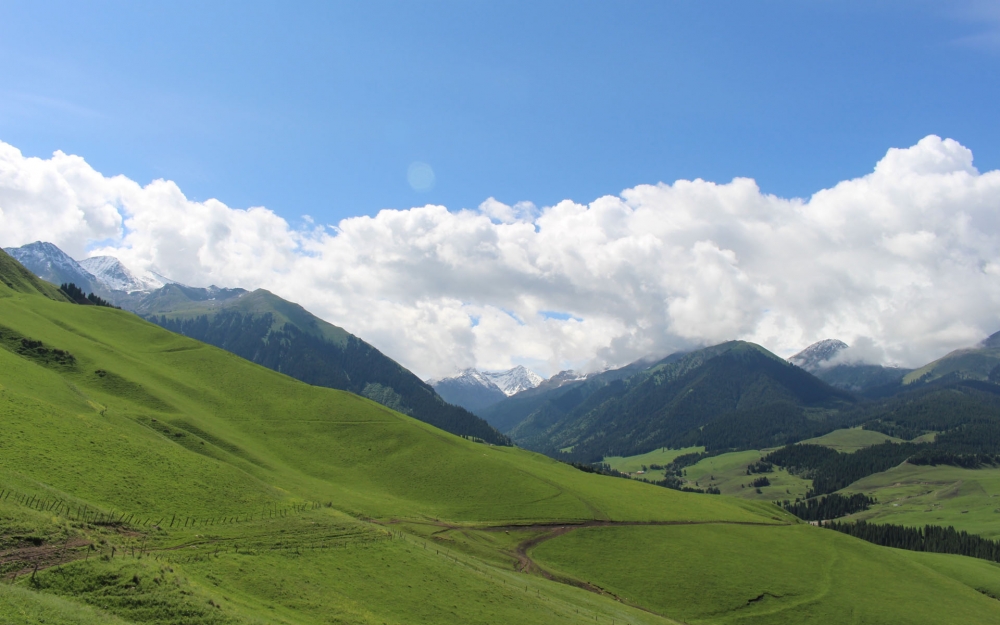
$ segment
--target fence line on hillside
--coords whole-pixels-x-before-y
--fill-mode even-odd
[[[279,507],[273,504],[266,505],[255,511],[213,516],[193,516],[175,513],[155,515],[145,515],[112,509],[106,510],[87,504],[73,503],[59,497],[50,499],[0,486],[0,502],[9,502],[18,504],[40,512],[49,512],[75,521],[97,526],[131,527],[136,529],[153,527],[164,528],[210,527],[217,525],[229,525],[285,517],[324,507],[332,507],[332,503],[311,502],[295,503]]]

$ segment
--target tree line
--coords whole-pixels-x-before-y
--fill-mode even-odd
[[[92,293],[87,294],[79,287],[72,283],[64,283],[60,285],[60,290],[73,301],[78,304],[85,305],[92,305],[120,309],[120,307],[116,306],[104,299]]]
[[[780,505],[786,510],[800,519],[811,521],[819,521],[835,519],[868,509],[871,505],[878,503],[876,499],[860,493],[847,496],[834,493],[826,496],[803,500],[797,499],[793,502],[788,500],[782,501]]]
[[[791,473],[807,479],[812,479],[813,485],[806,495],[807,498],[835,492],[867,476],[882,472],[900,464],[922,449],[927,444],[899,443],[886,442],[850,453],[838,452],[823,446],[808,444],[791,445],[770,453],[762,460],[785,468]]]
[[[682,478],[678,475],[673,474],[668,471],[662,480],[647,482],[654,485],[684,492],[688,492],[708,494],[721,494],[721,492],[717,487],[711,486],[704,489],[688,486]],[[584,472],[628,479],[638,479],[627,473],[616,470],[606,463],[601,462],[597,463],[591,463],[569,462],[568,464]]]
[[[961,555],[983,559],[1000,563],[1000,541],[991,540],[965,531],[958,531],[952,526],[947,527],[927,525],[922,528],[917,528],[888,524],[874,524],[863,521],[851,522],[839,522],[833,521],[823,526],[867,541],[878,545],[916,551]]]

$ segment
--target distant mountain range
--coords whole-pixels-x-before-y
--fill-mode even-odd
[[[101,282],[91,273],[53,244],[41,241],[15,248],[4,248],[8,254],[37,276],[57,286],[64,283],[73,283],[85,291],[94,293],[103,296],[107,290]]]
[[[757,345],[737,340],[712,347],[671,356],[654,363],[640,363],[554,386],[521,393],[482,412],[484,418],[510,434],[517,444],[552,454],[560,452],[583,462],[593,462],[607,455],[631,455],[662,447],[683,447],[697,445],[715,448],[729,447],[738,433],[739,444],[760,447],[779,445],[811,429],[810,423],[820,412],[850,405],[856,400],[850,393],[830,386]]]
[[[174,282],[154,272],[146,272],[141,275],[137,276],[115,257],[109,256],[96,256],[79,261],[79,265],[94,276],[97,281],[106,288],[112,291],[123,291],[129,293],[139,292],[148,293]]]
[[[879,365],[838,363],[835,357],[848,347],[843,341],[825,340],[810,346],[786,361],[755,344],[733,341],[686,353],[677,353],[655,362],[637,362],[622,368],[584,376],[566,371],[531,389],[509,397],[478,412],[494,426],[511,436],[515,443],[568,461],[595,462],[606,456],[633,455],[661,447],[704,446],[711,454],[733,449],[764,449],[802,440],[843,427],[862,426],[892,435],[903,434],[913,437],[933,431],[946,430],[993,413],[994,396],[1000,394],[1000,332],[974,347],[958,350],[916,371]]]
[[[100,256],[76,261],[52,243],[39,241],[16,248],[5,248],[6,252],[37,276],[55,285],[74,284],[85,292],[95,294],[115,305],[133,311],[144,296],[166,285],[174,282],[154,272],[134,273],[116,258],[109,256]]]
[[[842,341],[834,339],[825,339],[811,345],[788,359],[791,363],[808,371],[831,386],[858,393],[865,394],[872,392],[884,393],[885,389],[899,384],[912,370],[904,368],[861,363],[837,362],[836,357],[850,346]]]
[[[454,376],[428,382],[448,402],[465,408],[473,412],[484,409],[520,392],[534,388],[543,382],[544,378],[520,365],[511,369],[497,372],[481,372],[474,368],[467,369]]]
[[[937,431],[927,419],[959,401],[962,415],[977,415],[993,409],[984,398],[1000,392],[1000,332],[975,346],[957,350],[916,370],[849,362],[846,342],[833,339],[821,341],[784,360],[753,343],[735,341],[588,375],[566,370],[545,380],[523,367],[497,372],[467,371],[429,384],[345,330],[322,321],[299,306],[264,290],[188,287],[153,273],[139,275],[109,256],[77,262],[52,245],[38,242],[9,252],[51,283],[73,282],[164,327],[223,348],[238,355],[311,384],[352,391],[451,432],[500,444],[516,443],[560,458],[591,462],[609,455],[629,455],[663,447],[703,446],[709,450],[770,448],[822,434],[837,426],[866,425],[889,434]],[[52,289],[17,266],[6,274],[38,290]],[[57,288],[49,296],[63,297]]]
[[[251,292],[241,289],[188,287],[154,273],[140,274],[131,271],[116,259],[104,256],[77,262],[53,244],[39,242],[6,251],[38,276],[54,284],[72,283],[165,328],[222,348],[242,357],[310,384],[351,391],[452,433],[477,438],[493,444],[508,445],[510,440],[482,419],[463,408],[448,403],[418,377],[359,338],[316,317],[301,307],[262,289]]]
[[[826,339],[817,342],[807,347],[798,353],[788,358],[789,362],[806,370],[813,373],[829,365],[831,360],[849,346],[842,341],[834,339]]]
[[[57,287],[41,279],[18,262],[12,257],[0,251],[0,282],[6,286],[12,293],[24,293],[40,295],[53,300],[63,302],[72,302],[70,298]]]

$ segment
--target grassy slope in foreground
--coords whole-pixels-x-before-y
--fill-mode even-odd
[[[167,332],[126,313],[7,294],[0,298],[0,316],[6,329],[74,354],[75,363],[44,366],[38,361],[0,348],[0,416],[5,434],[0,462],[0,484],[17,492],[158,518],[195,516],[198,527],[142,529],[155,559],[120,559],[140,539],[79,525],[71,518],[41,512],[20,527],[3,526],[0,535],[41,537],[48,552],[62,553],[66,538],[91,541],[99,549],[89,560],[39,572],[34,583],[22,578],[6,595],[4,618],[52,619],[62,604],[52,594],[89,605],[60,622],[94,622],[93,610],[106,610],[132,622],[185,623],[247,622],[320,623],[332,618],[348,623],[574,623],[581,618],[646,623],[666,622],[578,589],[515,573],[511,556],[500,569],[435,546],[386,540],[387,531],[344,515],[336,509],[383,517],[442,518],[460,522],[586,519],[590,518],[773,521],[774,509],[729,501],[711,500],[584,473],[529,452],[470,443],[349,393],[307,386],[216,349]],[[304,513],[305,530],[291,518],[259,519],[260,511],[281,510],[304,500],[332,502],[335,507]],[[23,510],[6,500],[0,518],[6,523]],[[225,517],[257,513],[255,521],[228,524]],[[115,544],[120,558],[106,560]],[[59,526],[49,533],[38,530],[45,524]]]
[[[460,521],[510,521],[592,519],[716,519],[749,520],[772,514],[737,502],[708,501],[639,484],[591,476],[536,454],[468,442],[352,394],[303,384],[206,345],[172,334],[125,312],[64,304],[36,298],[0,298],[0,317],[7,328],[75,355],[76,365],[56,370],[1,349],[4,429],[12,434],[0,459],[0,471],[44,482],[54,489],[97,504],[144,514],[170,513],[205,516],[255,509],[289,497],[333,503],[339,508],[379,517],[437,517]]]
[[[37,613],[56,594],[137,622],[176,623],[478,623],[669,622],[577,588],[514,572],[515,556],[501,552],[489,559],[472,557],[429,538],[401,537],[391,541],[385,528],[357,521],[340,511],[429,522],[438,517],[458,524],[595,519],[772,523],[789,518],[766,504],[675,492],[642,483],[587,474],[528,452],[470,443],[349,393],[307,386],[216,349],[167,332],[121,311],[65,304],[7,291],[0,298],[0,318],[4,327],[75,355],[75,363],[47,363],[0,348],[0,419],[5,434],[0,462],[2,486],[52,499],[145,515],[197,517],[197,527],[140,528],[141,536],[106,531],[51,512],[28,514],[28,522],[51,526],[42,545],[53,558],[66,551],[62,537],[91,540],[99,549],[87,560],[41,571],[33,585],[23,576],[15,588],[43,592],[27,595]],[[303,501],[323,501],[333,505],[287,517],[260,514]],[[854,575],[858,584],[875,585],[866,568],[877,565],[882,551],[863,552]],[[741,558],[766,561],[771,539],[739,543]],[[799,549],[802,558],[816,561],[831,548],[822,541]],[[154,557],[120,559],[122,552],[142,539]],[[798,570],[776,560],[767,567],[768,576],[794,576]],[[694,578],[706,583],[718,574],[710,562]],[[232,523],[222,518],[254,512],[255,520]],[[911,608],[886,596],[906,621]],[[926,594],[946,604],[952,588]],[[613,539],[618,528],[584,529]],[[664,580],[671,567],[660,561],[655,575]],[[5,499],[0,520],[15,516]],[[637,542],[629,550],[665,548]],[[118,558],[105,559],[116,545]]]
[[[299,305],[287,301],[263,289],[247,292],[240,289],[195,289],[174,284],[166,286],[144,298],[135,309],[145,318],[167,329],[216,346],[271,369],[310,384],[349,391],[364,396],[447,431],[497,444],[509,444],[510,440],[480,418],[462,408],[448,404],[428,385],[402,366],[359,338],[314,316]]]
[[[919,624],[1000,622],[1000,609],[996,600],[976,590],[996,587],[1000,567],[966,558],[934,559],[915,557],[926,555],[878,547],[828,530],[805,525],[771,528],[704,525],[692,526],[610,528],[601,530],[581,529],[541,544],[531,553],[539,563],[567,573],[625,599],[689,623],[790,624],[809,623],[900,623]]]

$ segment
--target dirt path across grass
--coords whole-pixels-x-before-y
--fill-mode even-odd
[[[60,544],[24,545],[5,550],[0,552],[0,570],[6,570],[3,577],[12,578],[31,573],[37,570],[43,570],[50,567],[68,563],[85,557],[91,545],[90,541],[80,538],[74,538]]]
[[[485,531],[489,532],[532,531],[543,532],[530,537],[518,543],[513,554],[518,562],[516,569],[520,572],[539,575],[549,580],[573,586],[598,594],[610,597],[623,604],[668,619],[669,617],[632,602],[589,582],[577,579],[548,570],[541,566],[531,558],[529,551],[540,544],[581,528],[608,527],[653,526],[718,525],[781,526],[791,524],[778,522],[727,521],[718,520],[702,521],[631,521],[587,520],[576,522],[491,525],[492,526],[473,526],[453,524],[438,520],[432,521],[416,521],[393,519],[386,524],[413,524],[440,527],[444,530]]]
[[[528,551],[542,543],[580,528],[644,526],[674,526],[716,524],[730,525],[773,526],[786,524],[759,522],[736,521],[612,521],[592,520],[578,523],[493,526],[479,529],[487,531],[536,530],[548,530],[543,533],[529,538],[519,543],[514,552],[520,563],[519,570],[523,572],[535,572],[549,579],[564,581],[569,578],[560,578],[547,571],[531,559]],[[567,583],[605,594],[604,591],[588,583],[573,580]]]

